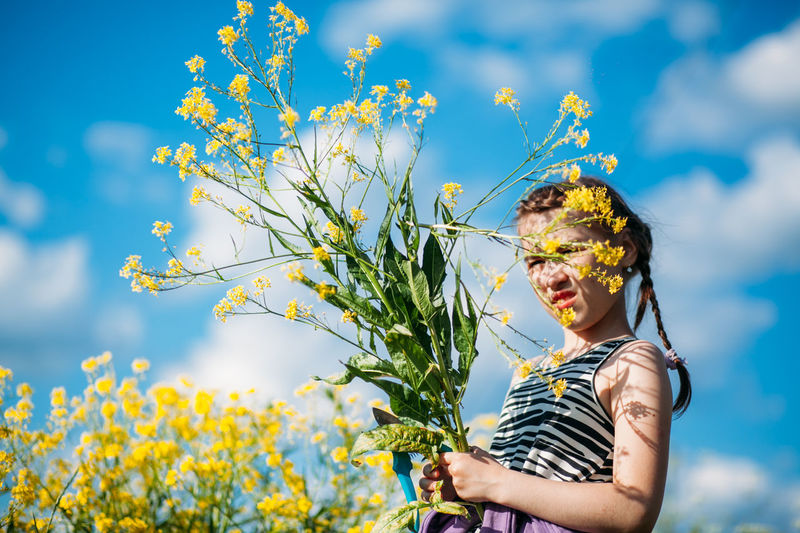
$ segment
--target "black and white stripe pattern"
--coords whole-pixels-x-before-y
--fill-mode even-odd
[[[593,385],[596,370],[621,345],[634,339],[630,337],[606,342],[555,368],[544,369],[543,374],[554,379],[566,379],[567,387],[561,398],[557,398],[541,379],[533,373],[510,388],[507,394],[490,450],[493,456],[505,466],[511,469],[554,480],[606,482],[612,481],[613,466],[614,426],[610,416],[601,405]]]

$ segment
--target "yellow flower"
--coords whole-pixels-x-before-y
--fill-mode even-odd
[[[379,37],[373,34],[368,34],[366,43],[368,48],[367,49],[370,54],[373,48],[381,48],[382,43]]]
[[[494,101],[495,105],[508,105],[512,109],[518,109],[519,105],[519,101],[514,98],[515,91],[510,88],[502,88],[495,94]]]
[[[98,363],[96,359],[91,357],[82,362],[81,367],[84,372],[90,373],[94,371],[97,367]],[[140,257],[138,256],[129,256],[129,263],[131,258],[132,257]]]
[[[590,105],[581,99],[571,91],[571,92],[564,97],[561,103],[561,113],[573,113],[579,118],[585,118],[592,115],[592,113],[589,109]]]
[[[417,100],[418,105],[429,108],[431,112],[433,112],[438,103],[436,98],[432,96],[429,92],[426,91],[423,96]]]
[[[170,233],[173,228],[172,224],[169,222],[154,221],[153,226],[152,233],[162,239],[166,235]]]
[[[445,201],[446,199],[445,205],[452,209],[456,206],[457,202],[457,196],[463,193],[462,187],[459,183],[451,182],[449,183],[445,183],[442,187],[442,192],[443,190]]]
[[[547,239],[542,247],[544,252],[548,254],[555,254],[558,250],[561,244],[560,239],[556,238],[557,239]]]
[[[247,96],[250,90],[248,76],[241,74],[237,74],[229,85],[229,90],[236,100],[243,102],[247,101]]]
[[[325,119],[324,114],[326,110],[326,106],[318,106],[313,109],[310,113],[308,121],[319,122],[324,122]]]
[[[575,142],[577,147],[584,148],[586,145],[590,137],[588,129],[584,129],[580,135],[576,135]]]
[[[283,113],[279,114],[279,120],[284,122],[289,129],[294,129],[296,123],[299,119],[299,114],[290,107],[287,106]]]
[[[520,378],[525,379],[532,372],[533,366],[531,361],[526,361],[517,365],[517,374]]]
[[[503,315],[502,315],[500,320],[501,320],[502,325],[508,325],[509,322],[513,315],[513,313],[509,311],[504,311]]]
[[[328,285],[324,280],[315,286],[315,290],[317,293],[320,300],[324,300],[336,293],[336,287]]]
[[[571,183],[575,183],[577,180],[581,175],[581,169],[579,165],[575,164],[573,164],[569,169],[569,174],[568,178]]]
[[[239,37],[238,33],[230,26],[226,26],[218,30],[219,39],[225,46],[231,46]]]
[[[285,318],[289,320],[295,320],[297,316],[298,308],[298,304],[296,299],[292,299],[288,304],[285,313]]]
[[[112,419],[117,410],[117,405],[110,401],[105,401],[102,405],[101,411],[103,415],[106,419]]]
[[[341,241],[344,235],[340,229],[330,221],[326,223],[325,230],[328,234],[331,241],[337,243]]]
[[[94,525],[99,533],[107,533],[111,531],[115,523],[113,519],[108,517],[104,513],[100,513],[94,517]]]
[[[371,87],[370,94],[376,97],[376,100],[380,102],[383,97],[388,93],[388,87],[385,85],[375,85]]]
[[[613,155],[600,156],[601,166],[606,172],[607,174],[611,174],[617,166],[618,162],[617,158]]]
[[[499,291],[504,284],[507,280],[507,273],[502,273],[492,277],[493,287],[494,291]]]
[[[192,73],[197,73],[199,69],[201,72],[204,70],[205,60],[201,57],[199,55],[195,55],[189,60],[185,62],[186,65]]]
[[[272,157],[272,161],[274,166],[277,166],[278,163],[284,161],[285,159],[285,149],[281,147],[273,151]]]
[[[156,148],[156,154],[153,156],[152,161],[160,164],[164,164],[167,158],[171,156],[172,152],[168,146],[164,146]]]
[[[192,191],[190,199],[190,204],[195,206],[198,205],[201,200],[206,200],[209,198],[208,194],[203,187],[199,186],[195,186]]]
[[[239,19],[244,20],[247,15],[253,15],[253,8],[252,4],[248,1],[244,0],[237,0],[237,5],[238,15]]]
[[[348,452],[347,448],[343,447],[337,447],[330,454],[333,460],[338,463],[342,463],[346,461],[348,457]]]
[[[400,79],[396,80],[396,85],[399,90],[410,90],[411,86],[408,80],[404,79]]]
[[[555,396],[558,398],[562,397],[563,394],[566,389],[567,385],[566,379],[562,378],[549,384],[548,389],[552,389]]]
[[[579,277],[579,279],[582,279],[586,276],[590,274],[591,270],[591,265],[578,265],[575,267],[578,273]]]
[[[186,97],[182,99],[181,106],[176,109],[175,113],[180,115],[185,119],[192,118],[206,124],[214,123],[217,113],[217,109],[210,100],[206,97],[205,90],[201,87],[194,87],[186,93]]]
[[[182,181],[185,181],[185,177],[192,173],[191,164],[193,163],[196,156],[196,146],[183,142],[176,151],[171,165],[178,166],[179,168],[179,176]]]
[[[564,309],[556,309],[556,314],[558,320],[562,326],[567,327],[574,321],[576,315],[574,310],[572,307],[568,307]]]
[[[213,395],[206,392],[202,390],[198,390],[195,397],[194,405],[194,409],[195,413],[201,416],[207,415],[210,411],[213,404],[214,399]]]
[[[330,260],[330,255],[323,246],[313,247],[312,251],[314,259],[319,262],[328,261]]]
[[[264,276],[259,276],[252,281],[255,287],[256,287],[256,291],[254,291],[254,296],[259,296],[263,293],[265,289],[271,287],[271,280]]]
[[[113,386],[113,380],[108,377],[103,377],[105,378],[98,379],[95,384],[96,389],[100,395],[105,395],[109,394]]]
[[[592,251],[598,262],[606,264],[610,266],[616,266],[625,254],[625,249],[621,246],[611,246],[609,241],[607,239],[604,243],[598,242],[593,243]]]
[[[565,360],[565,355],[563,351],[559,350],[552,353],[551,358],[551,366],[557,367],[561,365]]]
[[[368,220],[368,218],[363,210],[355,207],[351,207],[350,214],[350,218],[353,224],[354,231],[359,231],[364,222]]]
[[[356,317],[358,316],[356,312],[349,310],[345,310],[342,315],[341,319],[342,323],[355,322]]]
[[[297,281],[304,282],[307,278],[303,272],[304,268],[303,265],[299,262],[296,261],[282,267],[282,270],[286,271],[286,278],[291,281]]]

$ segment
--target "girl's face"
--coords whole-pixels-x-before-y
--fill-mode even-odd
[[[546,259],[535,254],[542,252],[538,248],[525,246],[527,252],[525,261],[528,277],[542,304],[551,315],[557,318],[557,313],[571,307],[576,316],[567,327],[576,333],[597,326],[610,319],[626,321],[624,290],[611,294],[608,288],[591,276],[580,277],[578,267],[605,270],[608,275],[621,275],[625,279],[624,269],[635,261],[635,246],[625,233],[611,237],[601,230],[581,225],[570,227],[561,227],[569,221],[568,217],[557,223],[557,229],[543,235],[542,239],[561,242],[558,252],[567,255],[567,262],[560,262]],[[585,243],[610,240],[612,245],[624,246],[626,254],[615,267],[599,263],[590,249],[577,249],[568,243]],[[540,233],[557,216],[559,209],[552,209],[525,219],[524,232],[529,233]]]

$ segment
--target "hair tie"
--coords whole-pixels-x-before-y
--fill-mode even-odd
[[[665,362],[668,368],[673,370],[677,368],[677,364],[679,363],[685,366],[687,363],[685,358],[678,357],[677,352],[671,348],[664,355]]]

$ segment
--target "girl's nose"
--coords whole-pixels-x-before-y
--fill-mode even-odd
[[[553,261],[545,262],[537,277],[538,284],[544,288],[555,289],[568,279],[565,270],[565,265],[561,263]]]

